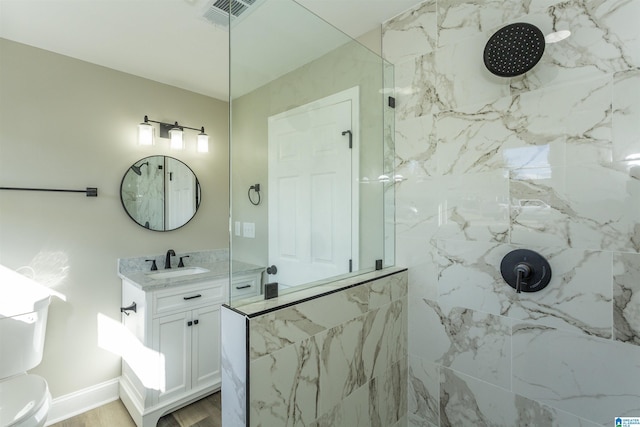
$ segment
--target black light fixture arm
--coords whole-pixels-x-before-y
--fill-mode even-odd
[[[173,124],[149,119],[147,115],[145,115],[144,118],[144,122],[147,123],[151,122],[152,123],[156,123],[166,127],[178,128],[183,129],[188,129],[201,132],[204,133],[205,131],[204,127],[196,128],[180,125],[177,121],[173,123]]]

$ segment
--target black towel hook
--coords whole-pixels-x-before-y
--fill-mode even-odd
[[[250,203],[256,206],[260,204],[261,200],[260,189],[260,184],[258,183],[249,187],[248,194],[247,192]],[[258,199],[257,202],[254,202],[251,196],[251,192],[252,190],[258,195]]]

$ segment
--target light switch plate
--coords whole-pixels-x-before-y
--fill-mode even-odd
[[[246,222],[244,223],[243,224],[243,236],[247,238],[255,238],[255,223],[250,223]]]

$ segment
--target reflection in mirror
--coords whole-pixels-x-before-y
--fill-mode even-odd
[[[134,163],[123,176],[120,195],[123,207],[129,216],[138,224],[145,228],[155,231],[169,231],[182,227],[193,218],[199,206],[201,198],[199,181],[191,169],[181,161],[171,157],[158,155],[144,158]]]
[[[251,13],[231,23],[230,44],[231,187],[233,232],[231,247],[231,259],[264,266],[275,266],[274,273],[265,273],[264,283],[277,282],[280,294],[374,269],[376,264],[393,265],[393,183],[380,181],[379,176],[393,176],[393,110],[386,101],[390,93],[385,87],[393,87],[393,68],[376,54],[333,27],[292,0],[264,0]],[[261,183],[262,203],[256,206],[246,197],[246,189],[255,183]],[[248,303],[244,301],[231,301],[235,305]]]

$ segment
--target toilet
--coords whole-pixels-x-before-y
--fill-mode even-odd
[[[52,293],[45,287],[12,270],[0,265],[0,427],[39,427],[45,424],[51,403],[51,398],[46,380],[39,376],[26,373],[38,365],[42,360],[48,310]]]

